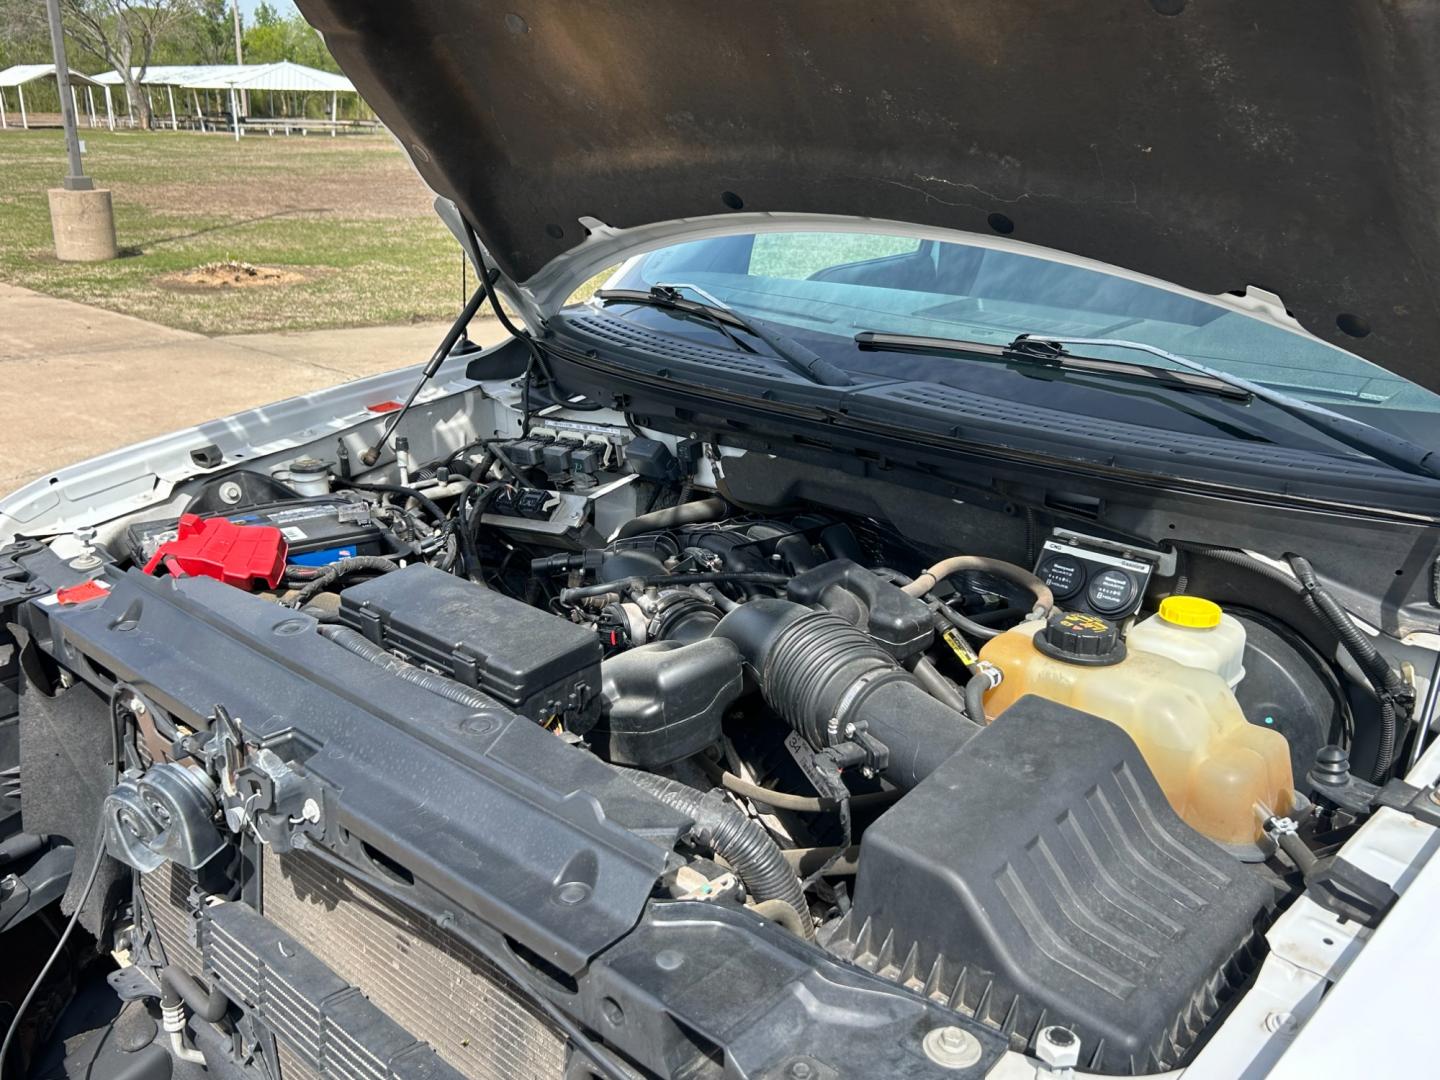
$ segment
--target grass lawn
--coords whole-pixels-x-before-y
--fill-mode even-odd
[[[0,280],[176,327],[214,334],[403,323],[452,317],[460,305],[460,248],[431,210],[431,195],[387,136],[247,137],[238,143],[228,136],[180,132],[99,132],[86,129],[86,169],[98,185],[112,189],[121,259],[99,264],[59,263],[54,257],[45,189],[58,184],[64,170],[64,140],[60,130],[0,131]],[[226,259],[297,272],[300,280],[246,288],[190,286],[171,280],[174,275]]]

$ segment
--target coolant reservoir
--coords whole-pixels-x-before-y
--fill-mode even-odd
[[[1137,623],[1127,635],[1127,646],[1131,649],[1166,656],[1186,666],[1212,671],[1224,678],[1233,691],[1245,674],[1243,665],[1246,636],[1243,624],[1209,600],[1189,595],[1173,595],[1162,601],[1156,614]]]
[[[1251,847],[1261,837],[1264,816],[1286,814],[1291,808],[1293,784],[1287,740],[1279,732],[1249,724],[1226,680],[1214,672],[1181,664],[1169,657],[1125,647],[1114,624],[1089,614],[1069,612],[1019,625],[989,641],[979,655],[1003,671],[1003,681],[985,696],[986,715],[993,718],[1025,694],[1035,694],[1104,718],[1120,726],[1132,737],[1178,816],[1200,832],[1223,844]]]

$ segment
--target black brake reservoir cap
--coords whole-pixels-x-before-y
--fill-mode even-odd
[[[1034,642],[1037,649],[1045,655],[1065,662],[1093,666],[1104,666],[1118,663],[1126,657],[1126,650],[1115,624],[1101,617],[1081,612],[1062,612],[1052,616],[1045,627],[1035,635]]]

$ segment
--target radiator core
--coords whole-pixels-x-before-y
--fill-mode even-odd
[[[311,856],[295,853],[278,856],[266,848],[262,868],[262,914],[295,939],[415,1038],[430,1043],[440,1058],[466,1076],[487,1080],[559,1080],[566,1074],[567,1041],[500,970],[464,942]],[[194,883],[193,876],[169,863],[143,877],[144,897],[169,961],[197,975],[202,974],[199,950],[193,942],[187,898]],[[311,1080],[317,1075],[292,1049],[277,1041],[284,1080]]]
[[[266,848],[262,870],[263,915],[305,947],[415,1037],[429,1043],[441,1058],[466,1076],[492,1080],[557,1080],[565,1074],[565,1038],[527,1002],[510,980],[468,945],[359,883],[345,879],[320,860],[296,852],[278,857]],[[287,1068],[293,1080],[301,1071]]]

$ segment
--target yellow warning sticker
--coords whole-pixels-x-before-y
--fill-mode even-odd
[[[968,667],[975,665],[979,659],[969,651],[960,635],[956,629],[951,628],[942,633],[942,638],[950,647],[959,660]]]

